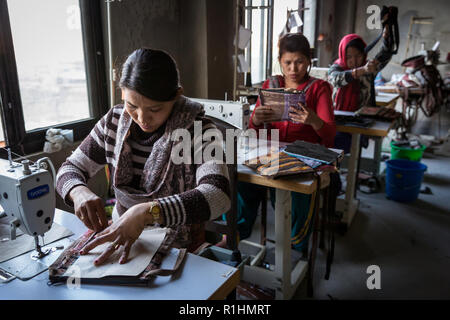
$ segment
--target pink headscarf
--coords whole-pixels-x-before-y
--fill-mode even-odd
[[[354,80],[346,86],[338,89],[336,96],[335,103],[335,110],[354,111],[358,109],[359,105],[359,96],[360,88],[358,80]],[[346,60],[346,50],[349,43],[356,39],[360,39],[363,43],[365,47],[367,45],[360,36],[356,34],[348,34],[341,39],[339,46],[339,58],[334,63],[339,65],[345,70],[349,70]]]

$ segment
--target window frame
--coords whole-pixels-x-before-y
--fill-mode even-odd
[[[263,75],[262,78],[262,83],[267,78],[268,74],[271,74],[272,64],[272,48],[273,22],[274,0],[263,0],[263,4],[262,7],[269,7],[265,9],[257,9],[262,6],[258,6],[254,5],[253,0],[244,0],[244,9],[245,13],[244,16],[243,25],[253,31],[253,25],[252,18],[253,8],[256,10],[263,10],[262,14],[266,20],[267,29],[263,28],[263,32],[259,34],[260,38],[265,40],[265,46],[261,49],[264,51],[263,56],[259,58],[266,62],[261,65]],[[246,60],[251,68],[252,64],[252,40],[250,39],[248,47],[244,51]],[[252,79],[252,86],[259,84],[261,82],[256,82]]]
[[[273,17],[275,8],[274,7],[274,1],[282,1],[280,0],[266,0],[267,2],[264,6],[270,7],[267,12],[263,13],[266,15],[267,22],[267,30],[261,36],[266,38],[266,44],[264,50],[264,57],[262,57],[262,60],[266,59],[264,66],[262,66],[263,70],[263,81],[269,77],[273,75],[273,63],[272,65],[273,55],[272,50],[274,45],[273,41],[274,25],[273,27],[274,19]],[[245,14],[244,23],[245,27],[252,29],[252,11],[248,9]],[[245,51],[246,62],[247,60],[251,67],[252,48],[252,44],[250,39],[250,43]],[[243,3],[246,8],[254,6],[252,0],[247,0]],[[297,8],[305,8],[305,0],[298,0]],[[305,21],[305,10],[301,10],[299,14],[303,22]],[[299,32],[304,33],[304,24],[299,27]],[[260,82],[254,82],[252,78],[252,86],[256,86],[260,84]],[[314,19],[314,29],[317,29],[316,23],[316,19]],[[311,43],[311,47],[315,47],[315,43]]]
[[[17,70],[10,22],[7,4],[7,0],[0,0],[0,102],[1,118],[6,141],[7,136],[12,151],[24,155],[42,151],[45,140],[45,133],[50,126],[26,131]],[[89,119],[79,120],[66,123],[52,125],[51,127],[65,129],[73,129],[74,141],[78,141],[87,136],[96,123],[109,109],[104,47],[102,25],[102,14],[100,1],[84,0],[79,0],[81,19],[81,27],[86,73],[89,106],[92,114]],[[0,149],[0,157],[7,158],[5,149]]]

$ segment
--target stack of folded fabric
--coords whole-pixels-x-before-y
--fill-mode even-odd
[[[298,140],[293,143],[289,145],[285,148],[284,152],[291,156],[302,159],[311,160],[319,162],[323,164],[331,164],[335,162],[339,158],[339,154],[319,144],[310,143],[304,141]]]
[[[374,107],[364,106],[354,113],[356,114],[365,117],[371,117],[380,120],[391,121],[396,119],[402,116],[403,115],[399,112],[395,111],[394,109],[383,107]]]
[[[306,173],[310,173],[314,171],[311,167],[307,165],[302,161],[295,157],[290,156],[283,152],[276,152],[245,161],[244,165],[256,170],[258,174],[271,178],[276,178],[282,176],[292,175]]]
[[[335,121],[337,125],[342,125],[349,126],[366,128],[373,124],[374,120],[354,115],[355,116],[339,115],[335,115]]]

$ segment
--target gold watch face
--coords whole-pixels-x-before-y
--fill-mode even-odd
[[[154,214],[158,214],[160,213],[160,209],[158,205],[154,204],[151,209],[151,213]]]
[[[160,208],[158,204],[157,203],[153,203],[150,209],[150,213],[152,216],[155,222],[158,222],[160,218]]]

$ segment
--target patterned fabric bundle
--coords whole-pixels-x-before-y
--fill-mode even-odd
[[[269,153],[268,155],[260,156],[256,158],[248,160],[243,164],[256,170],[258,174],[268,177],[272,178],[276,178],[282,176],[306,173],[310,173],[314,171],[313,169],[300,160],[294,157],[290,156],[283,152],[278,152],[274,153]]]

